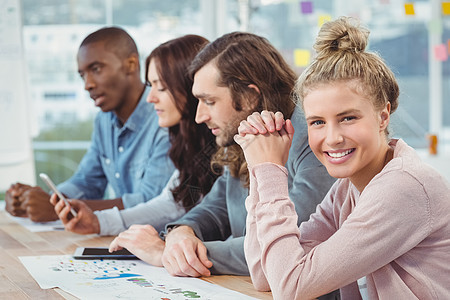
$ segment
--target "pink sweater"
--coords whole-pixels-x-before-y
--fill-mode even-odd
[[[450,299],[450,186],[442,176],[420,161],[414,150],[401,140],[393,140],[390,145],[395,147],[394,157],[379,174],[374,177],[361,194],[348,179],[338,179],[310,219],[297,227],[297,218],[294,207],[288,196],[287,172],[284,167],[269,163],[260,164],[251,169],[250,195],[245,202],[248,211],[245,244],[245,252],[254,286],[260,290],[271,290],[275,299],[311,299],[340,288],[342,299],[361,299],[356,280],[366,275],[369,299]]]

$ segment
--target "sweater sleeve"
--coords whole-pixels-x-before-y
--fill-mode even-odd
[[[254,216],[256,224],[256,238],[259,242],[261,254],[261,268],[271,288],[274,298],[279,299],[311,299],[341,287],[346,286],[386,265],[415,246],[429,234],[431,221],[428,214],[423,212],[429,211],[427,196],[422,187],[414,178],[404,173],[386,175],[373,181],[360,196],[358,204],[343,222],[339,222],[339,228],[330,237],[330,231],[323,226],[330,217],[339,220],[341,212],[340,206],[346,195],[345,190],[334,199],[327,197],[300,233],[296,223],[297,219],[293,205],[289,198],[287,188],[286,172],[284,168],[273,164],[255,166],[254,171],[259,199],[254,208]],[[310,237],[317,237],[308,245],[302,244],[300,238],[303,234]],[[255,273],[251,275],[259,280],[261,274]],[[251,238],[255,238],[254,230]]]
[[[261,248],[257,236],[257,232],[255,212],[256,205],[260,199],[257,190],[257,182],[251,168],[249,171],[250,183],[249,195],[245,202],[247,212],[246,225],[246,233],[244,243],[244,251],[250,275],[251,273],[252,282],[255,288],[260,291],[270,291],[270,286],[261,267]]]

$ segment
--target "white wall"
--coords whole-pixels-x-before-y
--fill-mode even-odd
[[[30,184],[35,184],[33,152],[31,145],[29,107],[30,107],[25,62],[23,54],[22,31],[20,0],[2,0],[0,3],[0,190],[6,190],[11,183],[18,181]]]

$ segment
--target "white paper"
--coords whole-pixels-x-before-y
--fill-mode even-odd
[[[12,216],[9,214],[7,214],[9,217],[22,226],[28,229],[29,231],[34,232],[43,232],[59,230],[65,230],[64,226],[60,220],[53,221],[49,222],[34,222],[32,221],[28,218],[16,217]]]
[[[196,278],[174,277],[168,274],[164,268],[151,266],[139,260],[78,260],[69,255],[62,256],[24,256],[18,257],[37,282],[41,288],[45,289],[57,287],[81,299],[159,299],[177,300],[198,299],[224,300],[237,299],[256,299],[248,296]]]

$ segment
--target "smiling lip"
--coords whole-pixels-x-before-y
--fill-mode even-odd
[[[349,148],[351,149],[341,150],[325,151],[326,157],[329,162],[335,164],[340,164],[345,162],[352,157],[354,152],[355,152],[355,148]]]

